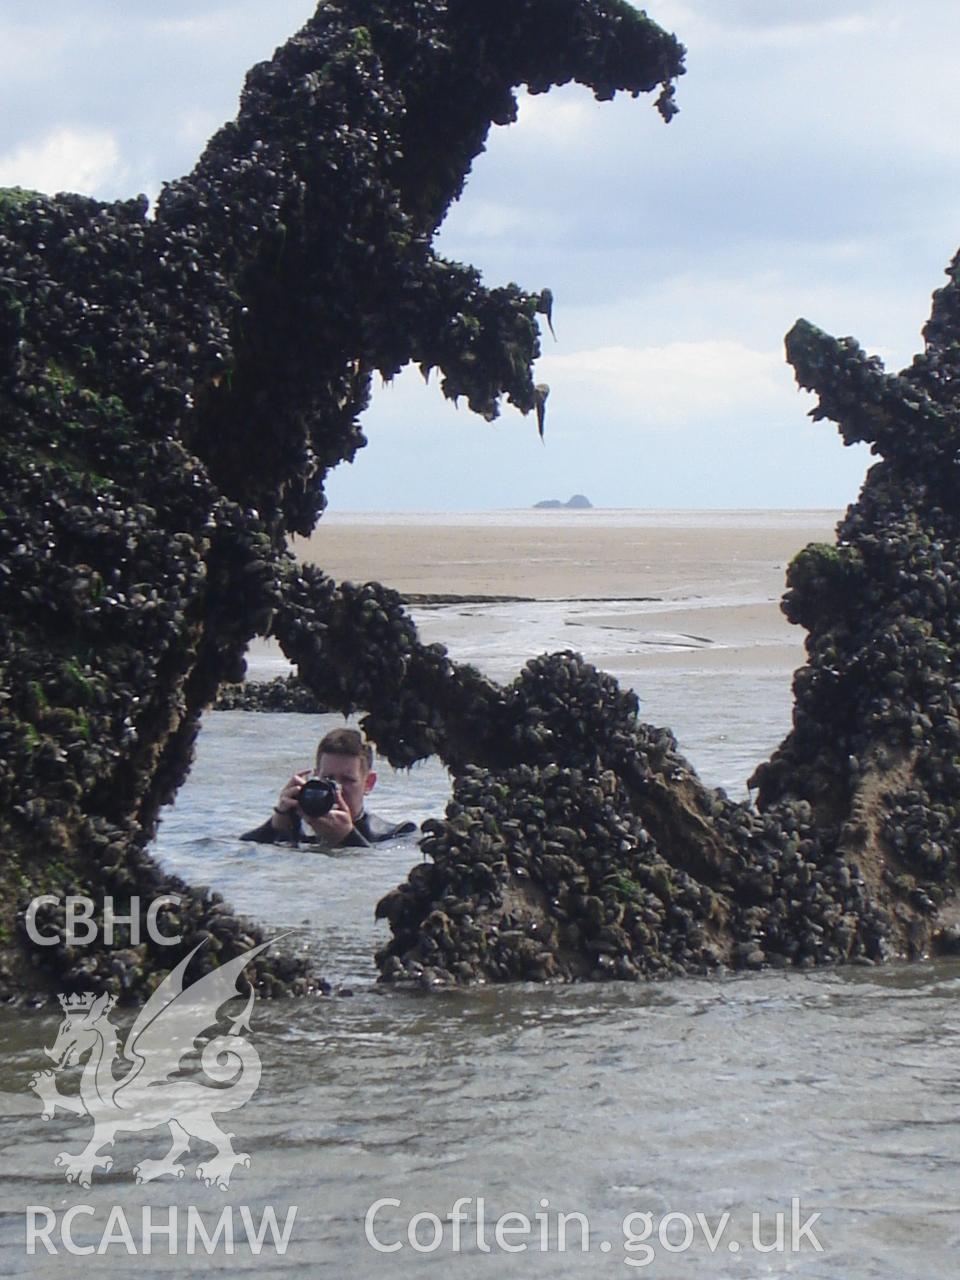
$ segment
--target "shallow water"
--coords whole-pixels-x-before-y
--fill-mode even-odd
[[[203,726],[195,771],[162,824],[156,850],[168,867],[216,889],[274,931],[292,930],[340,995],[255,1005],[251,1033],[264,1064],[258,1092],[227,1124],[251,1159],[224,1193],[196,1182],[190,1154],[184,1181],[132,1182],[132,1164],[166,1149],[160,1132],[118,1137],[114,1169],[85,1190],[68,1185],[53,1164],[57,1151],[81,1149],[91,1121],[58,1114],[45,1125],[27,1083],[56,1034],[57,1016],[0,1011],[1,1273],[37,1276],[161,1276],[185,1269],[254,1270],[261,1276],[446,1275],[452,1265],[462,1277],[605,1274],[814,1277],[819,1280],[898,1276],[953,1277],[960,1248],[960,962],[679,981],[656,985],[524,986],[425,996],[376,989],[372,954],[388,933],[372,908],[420,856],[410,840],[331,857],[238,843],[236,833],[264,818],[286,776],[309,759],[318,735],[333,718],[213,712]],[[645,715],[671,725],[708,782],[737,784],[785,730],[789,695],[746,676],[669,672],[645,687]],[[180,1208],[179,1256],[169,1257],[162,1236],[149,1257],[113,1243],[88,1257],[59,1254],[26,1257],[24,1211],[29,1203],[61,1213],[82,1203],[92,1212],[75,1220],[74,1241],[98,1246],[112,1205],[121,1207],[140,1250],[142,1207]],[[285,1253],[251,1254],[238,1227],[236,1252],[185,1260],[185,1219],[192,1204],[211,1230],[224,1206],[297,1211]],[[385,816],[424,818],[442,812],[450,781],[436,761],[404,774],[382,769],[374,807]],[[416,1213],[435,1213],[442,1233],[433,1252],[417,1252],[407,1240],[407,1222]],[[364,1213],[381,1198],[401,1202],[381,1207],[371,1227],[375,1239],[400,1250],[380,1254],[365,1239]],[[789,1252],[792,1200],[799,1224],[820,1213],[797,1253]],[[759,1252],[752,1244],[756,1213],[760,1244],[775,1244],[777,1213],[785,1214],[784,1252]],[[559,1213],[587,1218],[591,1249],[581,1253],[582,1232],[572,1216],[560,1251]],[[519,1253],[497,1247],[494,1223],[507,1212],[524,1215],[501,1240]],[[455,1257],[451,1214],[460,1197],[466,1218]],[[434,1225],[424,1218],[419,1239],[429,1247]],[[724,1226],[712,1254],[704,1236]]]

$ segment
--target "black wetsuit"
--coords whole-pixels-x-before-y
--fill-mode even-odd
[[[337,849],[352,847],[369,847],[373,844],[415,833],[418,829],[416,824],[411,821],[392,824],[374,814],[364,811],[355,821],[354,826],[342,842],[330,848]],[[264,843],[319,843],[318,838],[312,831],[304,835],[298,814],[292,814],[295,820],[295,826],[289,830],[279,831],[273,827],[271,818],[260,826],[240,836],[240,840]]]

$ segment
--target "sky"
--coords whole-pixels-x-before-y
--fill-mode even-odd
[[[665,126],[648,97],[599,103],[577,85],[523,100],[517,125],[494,129],[437,241],[440,253],[478,266],[489,286],[515,281],[530,290],[553,289],[557,342],[545,332],[535,378],[551,386],[544,443],[533,420],[507,407],[493,425],[449,404],[412,369],[377,389],[363,424],[369,446],[327,481],[330,510],[497,510],[583,493],[599,508],[841,508],[854,500],[871,459],[864,447],[844,448],[833,425],[808,421],[814,398],[798,390],[783,355],[783,335],[800,315],[837,336],[851,335],[896,371],[922,347],[920,330],[960,238],[960,87],[954,60],[960,43],[960,5],[950,0],[695,0],[648,0],[647,13],[687,46],[687,73],[677,84],[678,115]],[[245,71],[295,31],[315,8],[311,0],[170,0],[159,5],[113,0],[3,0],[0,9],[0,184],[75,191],[106,199],[159,191],[162,182],[188,172],[211,132],[234,114]]]

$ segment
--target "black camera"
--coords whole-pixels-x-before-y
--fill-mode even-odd
[[[309,817],[320,817],[329,813],[335,805],[339,792],[339,787],[336,782],[326,778],[311,778],[303,785],[297,798],[302,812]]]

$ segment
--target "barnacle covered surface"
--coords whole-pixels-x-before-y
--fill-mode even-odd
[[[709,972],[725,967],[806,966],[843,960],[879,961],[890,944],[890,922],[863,879],[816,829],[812,806],[804,800],[783,801],[773,814],[761,814],[703,786],[679,752],[671,732],[639,722],[635,697],[571,652],[534,659],[499,697],[498,739],[488,741],[480,762],[461,768],[444,821],[427,822],[422,847],[431,860],[413,869],[406,883],[382,899],[377,912],[390,921],[394,936],[377,957],[384,979],[427,985],[510,979],[633,978]]]
[[[4,858],[0,910],[6,990],[109,989],[136,1000],[201,936],[208,965],[261,937],[214,895],[163,876],[146,851],[158,814],[187,774],[200,715],[223,683],[239,679],[249,638],[274,634],[322,706],[364,714],[365,729],[395,766],[438,753],[456,774],[453,801],[422,841],[427,860],[378,905],[394,934],[377,958],[384,980],[434,985],[519,979],[627,978],[915,955],[960,944],[955,911],[960,804],[960,532],[957,483],[958,265],[936,298],[923,353],[900,375],[800,321],[787,338],[788,359],[847,441],[868,440],[880,458],[830,546],[809,546],[790,566],[784,610],[809,631],[791,734],[755,776],[756,808],[702,786],[668,732],[639,722],[635,697],[571,652],[539,657],[503,687],[420,640],[398,594],[376,584],[339,584],[286,554],[287,535],[309,533],[322,511],[325,474],[364,444],[359,422],[375,371],[388,378],[410,361],[438,373],[444,392],[491,418],[504,397],[526,412],[539,405],[531,374],[546,294],[484,285],[472,268],[435,257],[430,241],[493,123],[514,119],[514,89],[581,80],[599,96],[661,89],[658,107],[668,119],[683,50],[631,6],[611,0],[345,0],[323,4],[301,33],[248,75],[237,120],[215,135],[193,173],[165,188],[151,218],[142,200],[113,203],[12,191],[0,194],[0,400],[4,489],[0,512],[0,829]],[[26,944],[22,908],[38,893],[149,898],[171,889],[184,899],[164,926],[180,925],[183,947],[72,948],[63,936],[63,907],[48,906],[39,923],[62,940],[48,949]],[[262,992],[305,991],[315,984],[302,957],[257,958]]]
[[[859,498],[839,524],[836,547],[808,547],[790,566],[783,608],[788,617],[808,628],[807,664],[795,674],[794,729],[769,762],[756,771],[760,805],[773,812],[785,798],[803,798],[811,804],[817,829],[850,861],[857,863],[915,950],[932,944],[953,952],[960,942],[956,896],[960,864],[960,399],[960,255],[947,268],[948,283],[934,294],[931,316],[924,329],[925,349],[899,374],[887,374],[876,357],[867,357],[852,339],[835,340],[800,320],[787,337],[787,352],[801,385],[815,390],[820,400],[812,416],[835,420],[846,443],[865,440],[880,459],[870,470]]]
[[[1,982],[6,992],[107,988],[135,1000],[200,937],[207,937],[202,964],[216,963],[260,936],[212,895],[161,875],[146,850],[161,808],[188,772],[201,712],[223,682],[239,679],[249,638],[275,631],[328,706],[376,708],[370,732],[395,764],[437,749],[462,766],[490,733],[505,696],[469,670],[454,671],[441,650],[421,646],[397,601],[378,588],[349,588],[297,570],[285,551],[288,534],[310,532],[322,510],[324,475],[365,443],[359,425],[374,371],[388,378],[409,362],[438,371],[442,389],[490,418],[503,398],[527,412],[538,404],[531,375],[544,299],[513,284],[487,289],[473,268],[436,257],[430,241],[493,124],[514,120],[518,85],[539,92],[575,78],[603,98],[660,89],[658,108],[668,120],[683,48],[623,0],[330,0],[296,36],[248,74],[237,119],[215,134],[192,174],[165,187],[150,217],[144,199],[106,203],[80,196],[0,192],[0,714]],[[148,900],[162,891],[178,892],[182,948],[70,946],[63,933],[63,907],[46,907],[39,923],[61,941],[39,949],[25,937],[23,909],[39,893]],[[259,957],[256,978],[263,992],[307,989],[311,980],[302,959]],[[402,694],[388,709],[383,697],[396,685]]]
[[[445,820],[428,824],[425,862],[378,905],[394,933],[377,957],[384,979],[428,986],[491,980],[639,976],[848,961],[872,964],[888,957],[960,952],[958,902],[960,827],[960,256],[935,299],[922,353],[900,375],[891,375],[850,338],[836,340],[800,320],[787,336],[787,355],[801,384],[820,396],[812,417],[836,420],[845,443],[867,441],[879,458],[839,526],[836,545],[812,544],[789,567],[783,612],[808,630],[806,664],[795,673],[793,730],[755,775],[756,805],[737,804],[701,785],[668,732],[638,723],[635,702],[572,653],[539,658],[498,699],[497,742],[459,774]]]

